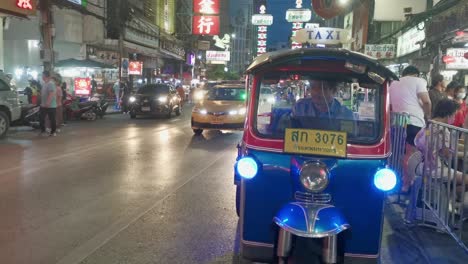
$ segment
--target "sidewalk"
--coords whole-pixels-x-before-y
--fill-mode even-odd
[[[403,220],[405,207],[400,204],[392,203],[395,199],[391,196],[387,201],[385,208],[384,228],[383,232],[381,256],[381,263],[387,264],[413,263],[411,264],[426,263],[449,264],[467,263],[468,255],[464,250],[460,248],[450,235],[442,233],[430,228],[417,226],[410,226],[405,224]]]

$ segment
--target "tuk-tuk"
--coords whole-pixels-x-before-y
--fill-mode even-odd
[[[389,81],[398,79],[396,75],[373,59],[362,54],[342,49],[311,49],[307,48],[266,53],[258,57],[247,69],[246,86],[248,95],[246,121],[242,140],[238,146],[238,156],[235,165],[236,207],[240,220],[240,250],[242,258],[263,262],[277,261],[285,264],[290,260],[296,263],[378,263],[382,233],[384,201],[387,192],[396,188],[398,181],[396,174],[387,166],[387,160],[390,155],[390,113],[388,95]],[[265,102],[261,86],[286,83],[301,89],[290,89],[292,96]],[[354,89],[360,89],[368,95],[359,104],[356,110],[350,102]]]

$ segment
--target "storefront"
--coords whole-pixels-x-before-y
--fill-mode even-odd
[[[0,3],[0,70],[7,72],[12,72],[7,66],[5,60],[5,56],[7,48],[5,47],[4,34],[4,29],[8,30],[8,29],[14,22],[11,18],[26,18],[30,16],[35,16],[37,11],[36,6],[36,0],[29,0],[25,1],[15,0],[1,0]],[[28,70],[33,74],[34,69]]]

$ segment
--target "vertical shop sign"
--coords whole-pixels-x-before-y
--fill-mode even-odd
[[[194,0],[193,5],[194,13],[205,14],[219,14],[220,9],[219,0]]]
[[[193,19],[193,32],[191,32],[195,35],[218,35],[220,32],[220,23],[219,16],[194,16]]]

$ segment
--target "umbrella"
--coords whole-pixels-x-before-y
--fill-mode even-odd
[[[114,66],[103,63],[88,59],[82,60],[71,58],[72,59],[67,59],[59,61],[55,64],[55,67],[69,68],[71,67],[92,68],[115,68]]]

